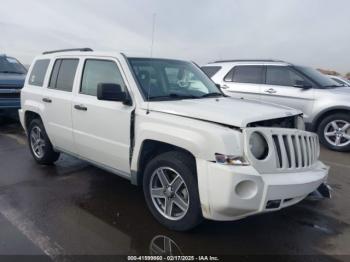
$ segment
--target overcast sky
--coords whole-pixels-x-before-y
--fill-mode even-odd
[[[280,59],[311,66],[337,70],[343,73],[350,71],[350,0],[344,0],[191,0],[56,0],[0,0],[0,52],[15,56],[28,65],[34,56],[46,50],[77,47],[91,47],[96,50],[118,50],[130,55],[149,56],[151,47],[152,15],[156,13],[156,24],[153,56],[188,59],[193,60],[201,64],[217,59],[248,58],[267,58]]]

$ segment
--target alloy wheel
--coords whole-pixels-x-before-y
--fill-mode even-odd
[[[40,159],[41,158],[44,156],[45,152],[44,150],[45,146],[45,141],[43,137],[42,132],[39,126],[34,126],[31,131],[30,134],[30,142],[32,150],[35,156]]]
[[[166,218],[172,220],[179,220],[185,216],[188,210],[189,206],[189,194],[187,186],[184,180],[178,172],[173,169],[169,167],[158,167],[153,173],[150,180],[150,194],[154,205],[160,214]]]
[[[349,145],[350,143],[350,123],[344,120],[334,120],[327,124],[324,130],[324,136],[327,142],[333,146],[339,147],[343,147]]]

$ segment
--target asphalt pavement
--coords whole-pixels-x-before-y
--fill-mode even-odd
[[[145,204],[142,191],[126,180],[64,154],[54,166],[40,166],[34,162],[27,146],[25,134],[17,121],[7,120],[0,123],[0,255],[42,255],[50,259],[59,261],[64,255],[154,255],[158,254],[187,255],[289,255],[290,261],[304,261],[305,257],[313,258],[317,261],[349,261],[350,254],[350,154],[332,152],[325,149],[321,149],[321,159],[327,164],[331,166],[329,182],[333,189],[333,198],[320,201],[305,200],[294,206],[276,212],[259,215],[232,222],[222,222],[206,221],[192,232],[182,233],[169,231],[158,224],[152,217]]]

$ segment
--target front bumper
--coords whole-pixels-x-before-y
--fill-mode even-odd
[[[204,217],[214,220],[235,220],[259,213],[274,211],[297,203],[306,197],[323,183],[326,182],[329,168],[318,160],[310,169],[299,172],[288,173],[260,174],[251,166],[230,166],[207,162],[206,173],[206,192],[200,189],[200,195],[203,213]],[[205,198],[202,194],[207,194]],[[203,199],[208,203],[203,203]]]

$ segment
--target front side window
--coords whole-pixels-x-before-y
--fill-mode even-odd
[[[240,83],[263,84],[263,79],[264,67],[262,66],[235,66],[227,75],[225,78],[225,81]]]
[[[310,83],[301,76],[289,68],[285,66],[269,66],[267,67],[266,76],[266,84],[271,85],[290,86],[294,86],[307,82],[309,85]]]
[[[49,88],[50,88],[63,91],[72,92],[74,81],[75,76],[77,68],[79,61],[78,59],[57,59],[55,62],[52,72],[49,84]]]
[[[0,56],[0,73],[17,74],[25,74],[27,70],[25,68],[18,60],[12,57],[2,56]]]
[[[128,58],[132,68],[140,87],[140,90],[145,98],[151,100],[165,100],[188,99],[195,99],[213,96],[222,96],[222,93],[200,68],[191,63],[183,61],[163,59],[139,58]]]
[[[47,70],[50,60],[48,59],[44,59],[42,60],[37,60],[34,65],[31,71],[29,79],[29,84],[32,85],[39,86],[43,86],[43,84]]]
[[[97,90],[98,84],[102,83],[117,84],[124,90],[125,86],[121,73],[117,65],[114,61],[104,60],[100,60],[88,59],[85,63],[82,80],[80,93],[93,96],[97,96]]]

